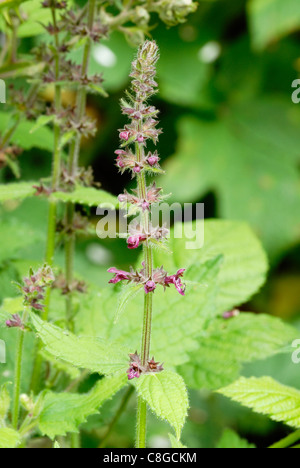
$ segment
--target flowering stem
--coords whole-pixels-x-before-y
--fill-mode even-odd
[[[57,202],[50,199],[48,211],[48,225],[45,260],[47,264],[51,267],[53,266],[55,247],[55,241],[57,213]],[[61,150],[60,145],[61,131],[59,123],[55,122],[54,125],[54,145],[52,165],[51,187],[54,191],[59,188],[59,184],[61,169]],[[37,393],[40,380],[42,362],[42,358],[40,352],[42,345],[40,339],[37,343],[36,348],[35,358],[31,382],[31,390],[35,393]],[[54,36],[55,48],[56,48],[55,61],[55,80],[59,80],[60,65],[59,54],[59,34],[56,32]],[[55,84],[54,110],[56,115],[61,111],[61,88],[59,84]],[[45,301],[45,307],[42,314],[42,319],[46,321],[48,320],[51,295],[51,288],[49,287],[46,292]],[[52,6],[51,11],[53,24],[55,31],[59,30],[57,28],[56,10]]]
[[[66,281],[67,288],[70,290],[72,286],[75,249],[75,234],[72,230],[74,219],[75,210],[73,204],[68,203],[66,207],[66,214],[67,226],[69,226],[71,230],[69,235],[67,235],[65,243]],[[70,146],[69,163],[68,169],[70,174],[75,177],[77,173],[81,140],[81,135],[78,131]],[[78,122],[80,122],[84,116],[86,108],[86,90],[83,85],[77,92],[76,105],[76,117]],[[81,70],[81,75],[83,79],[87,74],[91,52],[92,40],[88,37],[84,48],[82,65]],[[92,30],[94,22],[96,9],[96,0],[89,0],[87,9],[88,25],[89,30]],[[71,293],[68,293],[66,300],[66,317],[70,328],[72,328],[72,319],[73,315],[72,298]]]
[[[24,338],[25,334],[23,329],[19,328],[18,331],[18,335],[16,349],[15,365],[14,382],[13,400],[12,419],[13,428],[17,429],[18,427],[20,406],[20,392],[21,382],[22,366],[22,362],[24,343]],[[23,324],[26,323],[28,316],[28,309],[27,306],[24,310],[22,321]]]

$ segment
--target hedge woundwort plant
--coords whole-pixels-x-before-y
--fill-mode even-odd
[[[181,269],[175,274],[170,277],[163,267],[153,269],[153,242],[163,242],[169,231],[164,227],[151,225],[151,206],[158,203],[161,199],[161,189],[156,187],[155,183],[147,186],[146,174],[155,174],[159,168],[159,158],[157,152],[147,152],[146,147],[149,140],[156,144],[161,130],[156,128],[158,111],[148,103],[149,98],[156,93],[157,84],[154,79],[156,72],[156,63],[159,57],[158,48],[154,41],[146,41],[139,49],[136,60],[132,64],[132,70],[130,76],[132,80],[132,92],[126,94],[126,100],[122,100],[122,112],[129,117],[130,121],[120,132],[121,149],[116,150],[117,158],[117,165],[122,172],[128,169],[137,180],[137,189],[132,195],[127,192],[119,197],[119,202],[132,204],[141,211],[141,224],[136,224],[130,230],[127,242],[129,249],[134,249],[142,245],[144,254],[142,270],[126,272],[112,267],[109,272],[114,273],[114,277],[110,282],[114,284],[123,281],[140,285],[144,288],[144,312],[141,351],[140,355],[134,353],[130,355],[130,366],[128,370],[128,379],[139,378],[142,373],[161,372],[164,368],[150,356],[153,293],[159,285],[166,289],[173,284],[181,295],[185,295],[185,287],[181,280],[185,270]],[[142,448],[146,446],[146,420],[147,406],[145,401],[139,396],[138,401],[136,448]]]

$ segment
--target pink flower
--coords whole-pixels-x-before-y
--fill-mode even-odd
[[[134,172],[136,173],[140,173],[141,172],[141,168],[137,163],[133,169]]]
[[[183,275],[185,271],[185,269],[180,269],[176,274],[171,276],[167,276],[164,281],[165,281],[165,286],[169,287],[173,283],[179,293],[183,296],[185,295],[185,285],[182,283],[181,278]]]
[[[158,163],[159,159],[157,156],[152,155],[152,156],[149,157],[147,161],[150,166],[154,166]]]
[[[146,240],[146,236],[144,235],[132,235],[134,236],[130,236],[127,241],[128,247],[130,249],[135,249],[139,247],[141,242],[142,242]]]
[[[19,328],[24,329],[24,326],[20,317],[18,314],[13,314],[11,319],[7,320],[6,322],[6,326],[10,328]]]
[[[125,164],[121,156],[118,156],[117,160],[116,158],[116,163],[119,168],[121,168],[125,167]]]
[[[156,288],[156,283],[154,281],[150,280],[145,284],[144,289],[146,293],[147,294],[154,291]]]
[[[110,280],[109,283],[115,284],[125,280],[130,280],[130,273],[117,269],[113,267],[108,270],[109,273],[112,273],[116,276]]]
[[[140,143],[141,143],[145,140],[144,139],[143,135],[138,135],[137,137],[137,141]]]
[[[130,134],[128,131],[121,131],[119,137],[120,135],[120,139],[127,141],[128,141]]]
[[[143,210],[144,211],[148,210],[150,207],[150,203],[147,201],[143,201],[145,202],[142,202],[141,206]]]
[[[131,369],[127,372],[128,374],[128,380],[131,380],[135,378],[139,378],[140,376],[139,372],[134,370],[135,369]]]

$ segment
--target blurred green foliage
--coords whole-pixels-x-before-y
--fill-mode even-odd
[[[161,50],[158,74],[160,92],[157,97],[164,133],[161,138],[160,151],[166,174],[161,182],[167,192],[172,192],[172,200],[182,202],[206,202],[206,215],[248,222],[260,237],[271,261],[270,278],[266,288],[252,302],[252,308],[281,315],[285,314],[296,319],[300,312],[300,248],[300,107],[291,101],[291,83],[300,74],[300,0],[200,0],[198,11],[179,27],[166,30],[163,25],[151,31]],[[98,120],[97,139],[83,141],[82,164],[92,164],[97,177],[103,187],[115,195],[122,191],[124,179],[119,177],[113,164],[113,151],[118,146],[117,129],[123,126],[124,120],[119,111],[119,100],[128,82],[128,74],[134,50],[118,32],[94,48],[89,72],[103,72],[108,98],[89,97],[88,112]],[[190,447],[246,444],[230,431],[222,432],[229,425],[259,447],[285,434],[286,429],[229,402],[219,395],[211,395],[205,391],[193,390],[191,394],[191,412],[181,440]],[[20,279],[31,265],[39,264],[43,259],[46,203],[36,198],[21,203],[22,193],[17,200],[5,201],[5,194],[1,194],[1,209],[0,280],[1,284],[0,299],[15,295],[11,281]],[[107,282],[106,268],[115,262],[124,268],[132,259],[119,240],[104,242],[83,235],[79,238],[75,264],[78,277],[87,278],[101,287]],[[22,180],[34,180],[49,176],[52,142],[52,134],[46,127],[30,133],[31,124],[26,122],[18,128],[13,140],[26,149],[20,160]],[[245,366],[244,375],[270,375],[299,389],[299,367],[291,364],[289,354]],[[39,0],[24,1],[24,7],[31,19],[20,28],[22,64],[20,74],[27,63],[29,49],[41,40],[43,29],[37,21],[45,21],[47,11],[38,9]],[[104,407],[101,415],[91,417],[83,426],[83,441],[86,446],[96,446],[119,403],[111,400]],[[111,446],[132,446],[135,402],[131,400],[110,441]],[[151,445],[168,444],[167,427],[151,417],[149,430]],[[293,306],[278,308],[278,302],[289,304],[291,293],[288,285],[280,290],[280,301],[274,300],[278,295],[278,281],[293,273],[295,282]],[[13,352],[14,339],[1,329],[1,338],[7,340],[10,356]],[[8,117],[3,105],[0,116],[0,131],[7,127]],[[0,171],[1,182],[14,180],[9,169]],[[64,98],[66,103],[72,103],[73,96],[69,91]],[[44,97],[48,102],[54,98],[50,88]],[[63,264],[62,253],[57,253],[57,264]],[[80,60],[80,48],[71,58]],[[30,339],[25,345],[29,352],[32,347]],[[229,364],[240,365],[239,361],[232,359]],[[9,70],[0,70],[4,75],[9,77]],[[94,312],[90,303],[87,313]],[[28,71],[34,75],[34,67]],[[26,366],[32,366],[29,358]]]

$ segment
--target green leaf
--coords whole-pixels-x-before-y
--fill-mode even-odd
[[[19,146],[25,150],[28,150],[34,147],[45,150],[52,152],[53,148],[53,132],[49,128],[45,127],[40,128],[32,134],[31,131],[35,124],[31,122],[27,121],[21,121],[18,126],[16,130],[9,141]],[[4,112],[0,112],[0,132],[2,133],[9,127],[9,123],[11,118],[11,114]]]
[[[223,449],[235,448],[240,449],[251,449],[256,448],[255,445],[250,443],[246,440],[240,437],[237,433],[230,429],[225,429],[219,442],[218,443],[216,448]]]
[[[300,28],[300,6],[298,0],[248,0],[248,13],[253,45],[258,49],[262,49],[274,41],[278,40],[284,36],[294,32]]]
[[[181,432],[186,419],[189,405],[187,390],[184,382],[181,376],[173,372],[167,371],[163,371],[163,372],[150,374],[142,376],[134,382],[139,396],[140,396],[146,401],[150,408],[160,419],[167,420],[174,429],[175,430],[177,439],[180,439]]]
[[[172,448],[188,448],[182,444],[179,440],[177,440],[173,434],[169,433],[169,436]]]
[[[97,413],[100,406],[126,385],[128,381],[126,373],[110,377],[106,377],[99,381],[88,394],[82,394],[62,393],[58,394],[50,392],[45,396],[44,404],[39,416],[38,423],[41,432],[53,439],[57,436],[64,435],[68,432],[78,432],[80,424],[84,423],[89,415]]]
[[[265,315],[258,315],[243,312],[239,316],[229,319],[219,319],[212,321],[208,328],[203,331],[203,335],[199,339],[199,349],[191,354],[189,363],[180,367],[179,371],[184,378],[188,386],[197,389],[205,388],[210,389],[215,389],[228,384],[238,378],[242,368],[242,364],[252,362],[261,359],[265,359],[283,350],[284,346],[289,345],[298,335],[297,330],[281,321],[280,319]]]
[[[7,385],[2,385],[0,388],[0,428],[4,425],[5,419],[9,410],[10,406],[10,397],[9,393],[7,389]]]
[[[19,222],[15,219],[10,219],[10,221],[1,222],[1,232],[0,255],[0,263],[5,260],[15,258],[21,250],[28,246],[37,242],[40,238],[36,232],[32,230],[30,226]]]
[[[51,195],[55,198],[66,203],[67,202],[76,203],[89,206],[98,206],[110,208],[114,208],[118,205],[118,201],[116,197],[103,190],[90,187],[77,187],[74,191],[70,192],[55,192]]]
[[[256,412],[261,414],[268,415],[273,421],[282,422],[288,425],[296,428],[300,428],[300,391],[290,387],[281,384],[269,377],[253,378],[246,378],[242,377],[231,385],[221,389],[218,392],[247,407],[252,409]]]
[[[80,370],[72,365],[63,361],[61,361],[49,353],[44,350],[43,349],[40,353],[44,360],[50,362],[53,366],[57,370],[65,372],[72,380],[74,380],[80,377]]]
[[[180,37],[180,31],[177,27],[159,32],[162,37],[159,40],[167,42],[167,47],[161,47],[160,54],[160,59],[158,63],[158,71],[159,93],[166,100],[177,105],[188,106],[192,108],[202,106],[206,103],[207,99],[204,91],[204,87],[207,83],[210,77],[211,65],[203,62],[199,57],[199,41],[193,41],[184,49],[184,53],[177,53],[182,47],[182,37]]]
[[[220,220],[206,220],[203,225],[203,221],[183,224],[183,235],[178,238],[175,237],[175,229],[171,230],[170,248],[175,253],[172,257],[165,255],[160,252],[155,252],[155,262],[159,265],[163,264],[169,271],[190,266],[194,262],[203,263],[221,254],[224,260],[221,266],[218,280],[219,290],[217,303],[219,312],[223,312],[247,301],[264,283],[267,270],[267,261],[266,256],[257,238],[249,227],[244,223]],[[188,250],[188,243],[195,241],[202,229],[204,233],[204,246]]]
[[[123,370],[125,370],[128,364],[128,358],[123,349],[107,341],[90,337],[78,337],[71,333],[49,323],[42,321],[37,315],[32,313],[31,319],[39,337],[44,343],[46,351],[59,359],[78,367],[88,369],[94,372],[98,372],[102,374],[109,374]]]
[[[21,182],[19,183],[12,183],[8,184],[0,185],[0,203],[2,203],[11,200],[22,200],[26,198],[30,197],[34,195],[36,191],[33,187],[35,184],[35,182]]]
[[[19,444],[20,440],[20,436],[18,432],[10,428],[0,428],[0,448],[14,448]]]
[[[175,289],[169,289],[164,292],[162,288],[156,290],[153,298],[154,302],[154,314],[152,326],[151,352],[157,360],[163,361],[167,367],[181,364],[190,360],[188,352],[198,348],[197,338],[206,324],[217,313],[214,302],[217,284],[217,277],[222,258],[217,258],[196,266],[193,275],[194,283],[188,286],[186,297],[181,297]],[[113,314],[119,299],[119,288],[110,287],[102,291],[91,289],[89,298],[84,301],[76,317],[77,333],[93,336],[100,336],[107,340],[113,340],[133,352],[140,347],[140,343],[143,317],[143,295],[136,296],[131,302],[125,314],[121,316],[117,324],[113,325]]]
[[[188,200],[195,202],[212,190],[216,196],[218,214],[223,218],[240,220],[249,223],[261,238],[273,261],[283,250],[299,239],[299,229],[298,214],[300,199],[299,176],[297,166],[299,162],[299,132],[300,114],[298,106],[291,106],[290,100],[265,98],[243,103],[229,109],[224,117],[210,121],[205,121],[191,117],[185,117],[179,121],[179,143],[176,155],[168,160],[165,167],[166,175],[162,182],[166,193],[174,192],[174,200],[181,202]],[[184,173],[184,184],[181,178]]]
[[[0,4],[0,10],[6,8],[13,8],[20,5],[22,3],[24,3],[29,0],[2,0]]]

